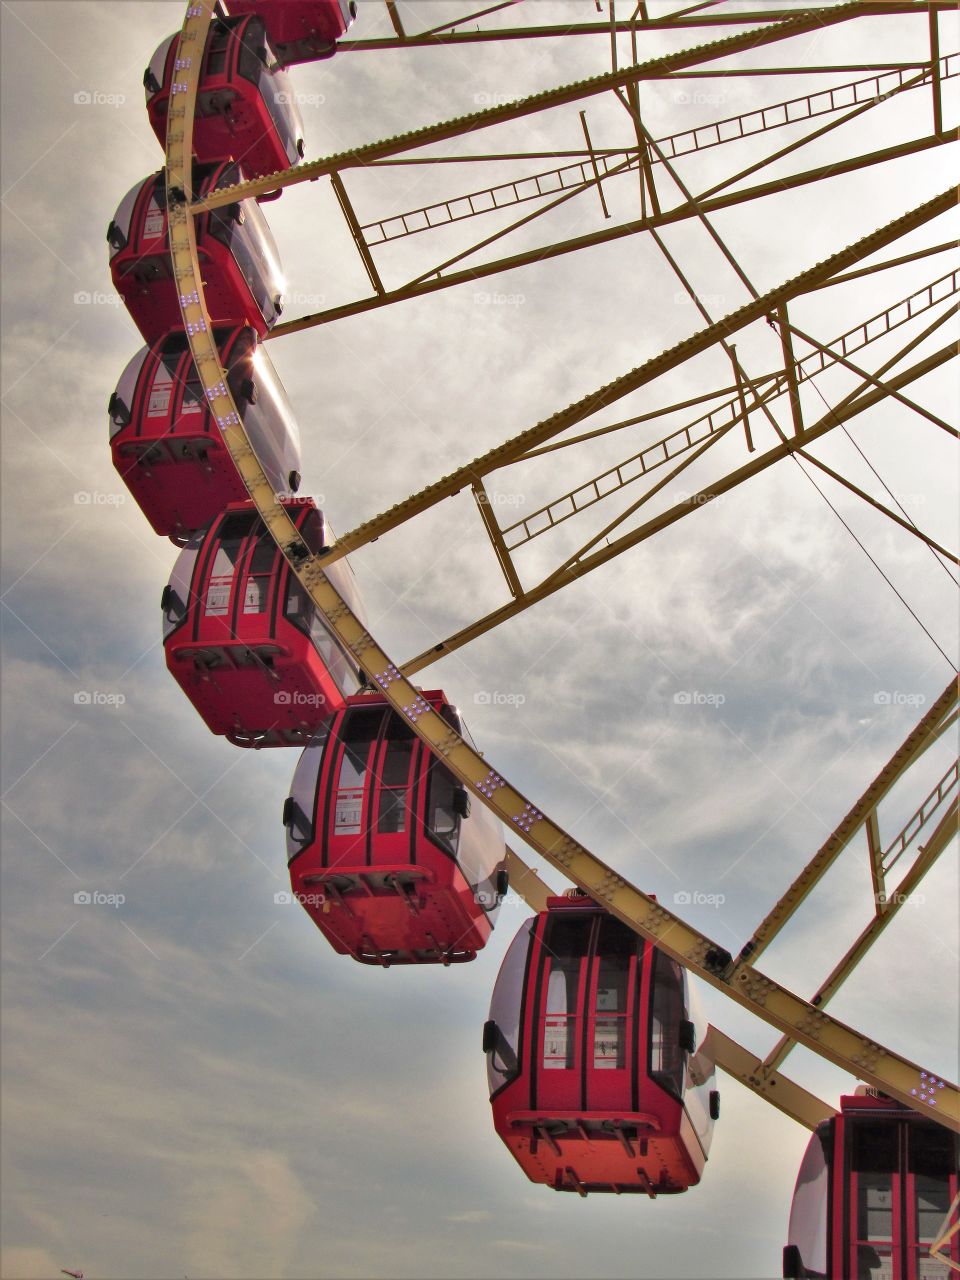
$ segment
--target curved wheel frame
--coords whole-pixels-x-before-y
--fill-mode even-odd
[[[216,0],[199,0],[188,5],[179,41],[176,65],[177,81],[169,112],[166,151],[171,255],[185,329],[208,401],[240,474],[268,530],[315,604],[394,708],[471,792],[542,857],[643,937],[653,941],[678,962],[796,1042],[910,1106],[917,1105],[916,1088],[932,1074],[835,1019],[737,958],[635,887],[578,842],[497,771],[426,704],[412,684],[342,600],[324,574],[324,557],[311,555],[271,487],[246,436],[220,364],[205,303],[196,247],[191,183],[192,133],[202,54]],[[960,1133],[960,1089],[944,1081],[935,1118]],[[881,247],[887,228],[874,234]]]

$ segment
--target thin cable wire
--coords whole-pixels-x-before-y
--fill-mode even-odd
[[[821,487],[803,465],[802,460],[794,454],[791,455],[803,474],[809,481],[856,543],[874,566],[878,572],[937,650],[941,654],[952,670],[957,671],[957,667],[891,580],[864,544],[846,521]],[[827,406],[832,414],[832,409],[828,404]]]
[[[840,422],[840,426],[843,433],[899,510],[911,526],[919,531],[918,527],[909,514],[883,479],[863,450],[858,444],[851,434],[845,423]],[[931,554],[936,562],[943,570],[954,585],[960,585],[950,568],[943,560],[936,550],[927,544]],[[831,415],[833,411],[820,389],[812,378],[810,383]]]

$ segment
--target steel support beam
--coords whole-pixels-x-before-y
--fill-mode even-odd
[[[751,939],[741,951],[740,963],[754,964],[832,866],[843,850],[903,774],[935,738],[941,724],[958,704],[957,680],[952,679],[869,786],[783,896],[754,931]]]
[[[331,561],[371,541],[507,463],[665,373],[776,309],[778,304],[796,296],[877,251],[953,207],[957,188],[953,188],[857,241],[702,330],[626,374],[516,436],[341,537],[327,555]],[[809,431],[793,439],[808,442],[817,436]],[[889,382],[897,390],[900,384],[894,379]]]
[[[867,953],[900,909],[916,890],[923,878],[952,839],[956,838],[958,805],[955,798],[917,859],[892,896],[886,897],[884,908],[878,902],[875,915],[815,994],[810,1002],[820,1009],[829,1001]],[[796,1043],[791,1037],[786,1036],[781,1038],[762,1064],[761,1073],[776,1071]]]
[[[494,125],[520,119],[550,107],[579,102],[602,93],[648,79],[665,78],[677,70],[806,33],[858,17],[875,7],[861,0],[851,0],[833,8],[801,12],[758,31],[748,30],[707,45],[680,51],[635,66],[612,71],[506,103],[375,142],[264,177],[217,190],[191,206],[193,214],[319,178],[324,175],[350,167],[361,167],[373,161]],[[408,36],[403,42],[405,47],[413,43]]]
[[[193,0],[187,10],[177,52],[182,67],[183,91],[171,105],[167,133],[168,202],[171,256],[184,327],[205,395],[231,455],[268,530],[338,641],[357,658],[395,711],[474,796],[545,859],[629,927],[762,1020],[834,1064],[911,1106],[916,1085],[928,1075],[920,1066],[836,1020],[752,968],[734,966],[730,953],[630,884],[569,835],[500,774],[427,703],[386,654],[327,578],[322,558],[311,553],[272,488],[247,437],[220,362],[208,312],[192,217],[178,190],[191,197],[193,119],[204,43],[213,14],[214,0]],[[934,1120],[960,1133],[960,1089],[942,1080]],[[869,391],[856,404],[869,403]]]
[[[425,47],[548,38],[561,38],[630,33],[634,30],[669,30],[783,23],[796,16],[796,7],[772,7],[768,9],[682,17],[642,18],[637,21],[621,20],[591,23],[545,25],[470,32],[437,32],[407,33],[399,28],[397,39],[384,38],[341,40],[337,43],[340,51],[367,51],[406,47]],[[888,4],[879,3],[863,4],[863,14],[889,14],[926,13],[928,6],[909,0],[891,0]],[[935,8],[950,8],[950,4],[936,3]],[[828,15],[832,10],[823,9],[816,12]],[[387,0],[388,9],[392,8],[394,0]]]
[[[463,284],[472,284],[481,279],[509,270],[534,265],[587,248],[602,245],[646,231],[685,221],[702,213],[709,214],[773,195],[780,195],[828,177],[838,176],[947,144],[951,139],[931,136],[893,146],[871,153],[701,201],[698,208],[687,202],[670,210],[544,246],[433,278],[408,283],[379,296],[361,299],[279,324],[266,336],[268,340],[440,291]],[[819,287],[825,287],[833,281],[824,281]]]
[[[818,1124],[834,1115],[836,1109],[774,1070],[764,1072],[762,1060],[712,1025],[708,1029],[703,1054],[725,1072],[788,1116],[810,1130],[814,1130]]]
[[[716,482],[669,509],[570,567],[563,579],[553,577],[526,591],[520,599],[512,601],[446,638],[405,663],[402,669],[405,675],[411,676],[451,653],[619,555],[667,528],[784,458],[797,451],[798,447],[818,438],[836,426],[881,402],[885,397],[880,391],[872,390],[837,408],[806,430],[799,441],[794,438],[780,444]],[[932,371],[956,356],[956,347],[948,345],[908,369],[892,382],[896,386],[906,385]]]

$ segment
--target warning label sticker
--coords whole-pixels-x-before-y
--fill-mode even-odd
[[[568,1061],[568,1022],[565,1016],[553,1017],[548,1015],[546,1021],[544,1043],[543,1065],[545,1069],[565,1069],[573,1064]]]
[[[171,394],[170,384],[158,387],[155,383],[150,395],[148,409],[148,417],[168,416]]]
[[[155,202],[151,202],[146,214],[144,222],[144,234],[145,238],[155,238],[161,235],[163,231],[164,214],[162,208],[158,206]]]
[[[205,605],[205,613],[209,615],[222,615],[228,613],[232,576],[211,578],[207,593]]]
[[[361,792],[338,793],[336,800],[335,817],[335,832],[342,834],[358,834],[360,830],[362,796]]]

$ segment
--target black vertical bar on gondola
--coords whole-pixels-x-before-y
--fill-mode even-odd
[[[421,822],[421,803],[423,803],[423,820],[426,821],[425,806],[425,778],[422,766],[423,758],[426,753],[426,746],[418,739],[414,738],[411,753],[410,767],[413,771],[413,780],[411,784],[409,772],[406,794],[410,801],[409,808],[409,861],[412,866],[417,864],[417,843]]]
[[[322,763],[326,765],[327,775],[325,782],[324,814],[325,820],[324,829],[320,836],[321,865],[330,868],[329,853],[335,828],[334,780],[339,772],[345,747],[345,732],[347,724],[353,713],[349,706],[338,718],[340,728],[338,733],[331,732],[323,754]]]
[[[580,1080],[581,1096],[580,1107],[585,1112],[588,1108],[588,1073],[589,1027],[592,1009],[591,990],[599,960],[597,955],[599,936],[600,916],[589,921],[589,936],[587,946],[580,962],[578,989],[582,990],[582,1002],[579,1009],[582,1025],[580,1034],[581,1048],[581,1061]]]
[[[364,840],[366,865],[372,867],[373,863],[373,852],[372,848],[376,817],[375,811],[378,794],[377,762],[382,759],[383,746],[385,741],[386,726],[390,716],[381,713],[380,724],[367,747],[367,764],[362,809],[366,810],[365,836]],[[361,824],[363,830],[363,815],[361,815]]]
[[[543,1056],[540,1041],[540,1019],[543,1000],[544,974],[547,959],[545,941],[545,936],[550,919],[546,913],[540,920],[536,932],[535,943],[539,948],[534,965],[536,976],[529,1041],[531,1058],[529,1071],[530,1089],[530,1110],[536,1109],[539,1079],[542,1068]]]
[[[645,953],[650,944],[638,937],[634,960],[634,980],[632,1030],[631,1039],[633,1062],[631,1085],[631,1106],[634,1113],[639,1111],[639,1081],[641,1069],[645,1071],[646,1056],[641,1054],[641,984],[649,967],[643,964]]]
[[[215,556],[225,519],[222,516],[215,526],[211,526],[211,531],[196,563],[190,592],[193,617],[192,636],[193,642],[198,642],[201,617],[202,602],[209,587],[208,577],[212,562]],[[200,589],[195,593],[193,589],[194,580]]]

